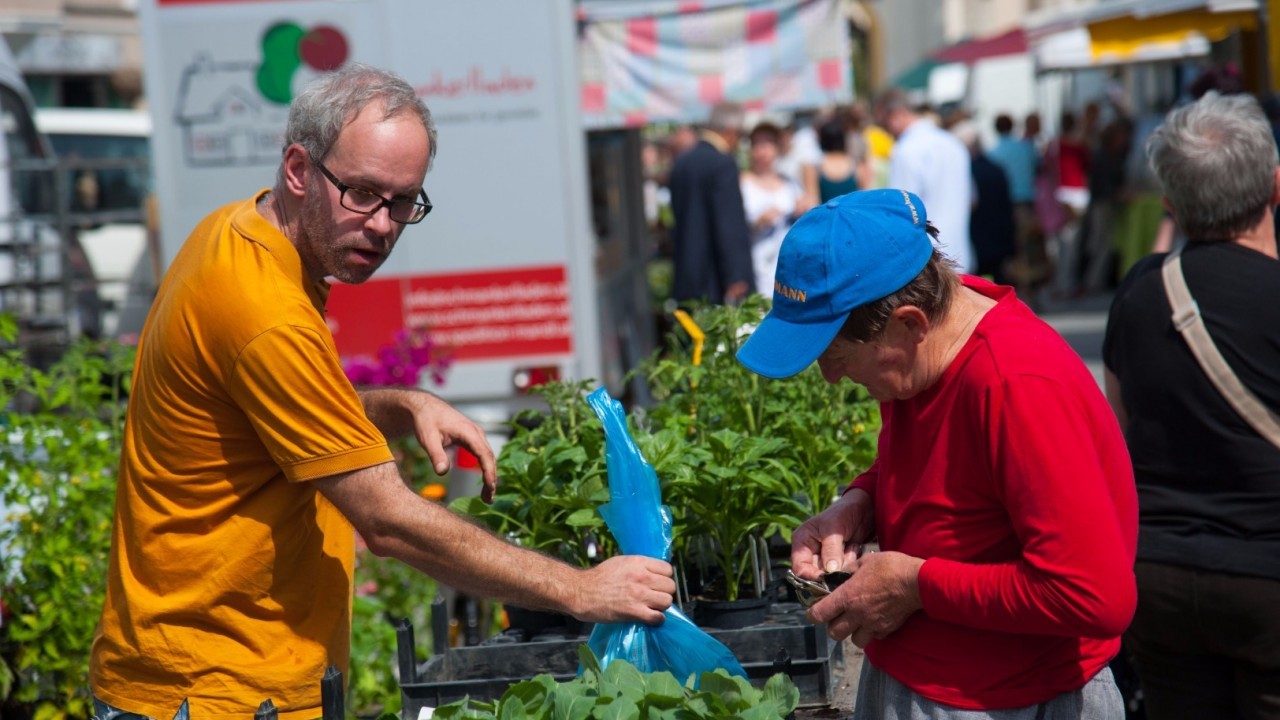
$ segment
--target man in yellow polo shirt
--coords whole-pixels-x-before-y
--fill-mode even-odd
[[[437,144],[431,115],[407,83],[391,73],[356,64],[322,77],[298,96],[290,110],[284,154],[274,187],[212,213],[196,228],[168,270],[140,339],[123,447],[106,600],[92,652],[90,679],[98,719],[169,718],[181,707],[197,720],[250,718],[262,700],[270,698],[284,720],[319,716],[319,681],[327,665],[348,668],[355,527],[375,554],[393,556],[463,592],[566,613],[587,621],[660,623],[675,588],[669,564],[649,558],[619,556],[587,571],[517,548],[417,495],[401,481],[384,438],[415,434],[441,473],[448,468],[447,445],[467,446],[481,460],[485,500],[491,500],[497,480],[494,457],[481,429],[431,393],[410,389],[357,390],[346,380],[323,316],[329,276],[350,284],[366,281],[389,255],[405,225],[420,221],[431,208],[422,185]]]

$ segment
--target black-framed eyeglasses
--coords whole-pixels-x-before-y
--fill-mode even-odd
[[[340,204],[346,209],[360,214],[373,215],[384,207],[388,208],[391,220],[404,224],[414,224],[419,222],[434,208],[423,189],[419,189],[420,202],[408,199],[388,199],[366,189],[344,183],[336,178],[321,162],[312,160],[313,165],[340,191]]]

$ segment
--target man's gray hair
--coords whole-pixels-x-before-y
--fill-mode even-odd
[[[1151,135],[1146,144],[1147,156],[1183,233],[1193,241],[1223,241],[1233,239],[1256,225],[1262,218],[1272,197],[1277,163],[1277,146],[1270,126],[1258,103],[1252,96],[1240,94],[1225,96],[1210,92],[1196,102],[1173,111]]]
[[[341,131],[362,110],[371,103],[381,103],[384,108],[382,120],[407,112],[415,113],[428,133],[430,144],[429,162],[434,159],[437,149],[437,131],[430,111],[409,84],[397,74],[360,63],[353,63],[321,76],[307,85],[291,104],[285,136],[285,147],[295,143],[303,147],[313,161],[322,162],[335,144]]]
[[[873,112],[877,115],[883,115],[902,109],[914,112],[913,106],[907,93],[904,89],[894,86],[881,91],[873,100]]]
[[[720,132],[727,131],[741,131],[745,121],[745,110],[740,104],[726,101],[716,104],[712,109],[706,126],[711,130]]]

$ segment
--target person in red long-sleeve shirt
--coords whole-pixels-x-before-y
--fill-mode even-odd
[[[837,641],[849,637],[866,652],[854,718],[1021,717],[1123,718],[1123,702],[1108,667],[1134,614],[1137,507],[1132,468],[1121,431],[1095,379],[1066,342],[1016,298],[1012,289],[955,273],[933,246],[934,230],[918,197],[899,189],[853,193],[812,210],[793,226],[780,251],[773,308],[737,354],[744,366],[766,377],[789,377],[817,361],[828,383],[848,376],[880,401],[883,421],[876,462],[834,504],[802,525],[792,536],[794,573],[810,580],[843,568],[853,576],[809,610]],[[874,540],[880,551],[861,555],[859,547]]]

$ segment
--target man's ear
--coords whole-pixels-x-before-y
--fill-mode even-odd
[[[1270,203],[1273,209],[1278,205],[1280,205],[1280,166],[1277,166],[1273,175],[1273,186],[1271,199]]]
[[[281,167],[284,185],[288,192],[300,198],[305,196],[308,174],[313,169],[308,154],[300,145],[295,143],[290,145],[285,149]]]
[[[904,305],[894,310],[890,315],[889,328],[896,333],[901,333],[899,337],[912,344],[919,344],[923,342],[931,327],[928,317],[919,307],[912,305]]]

